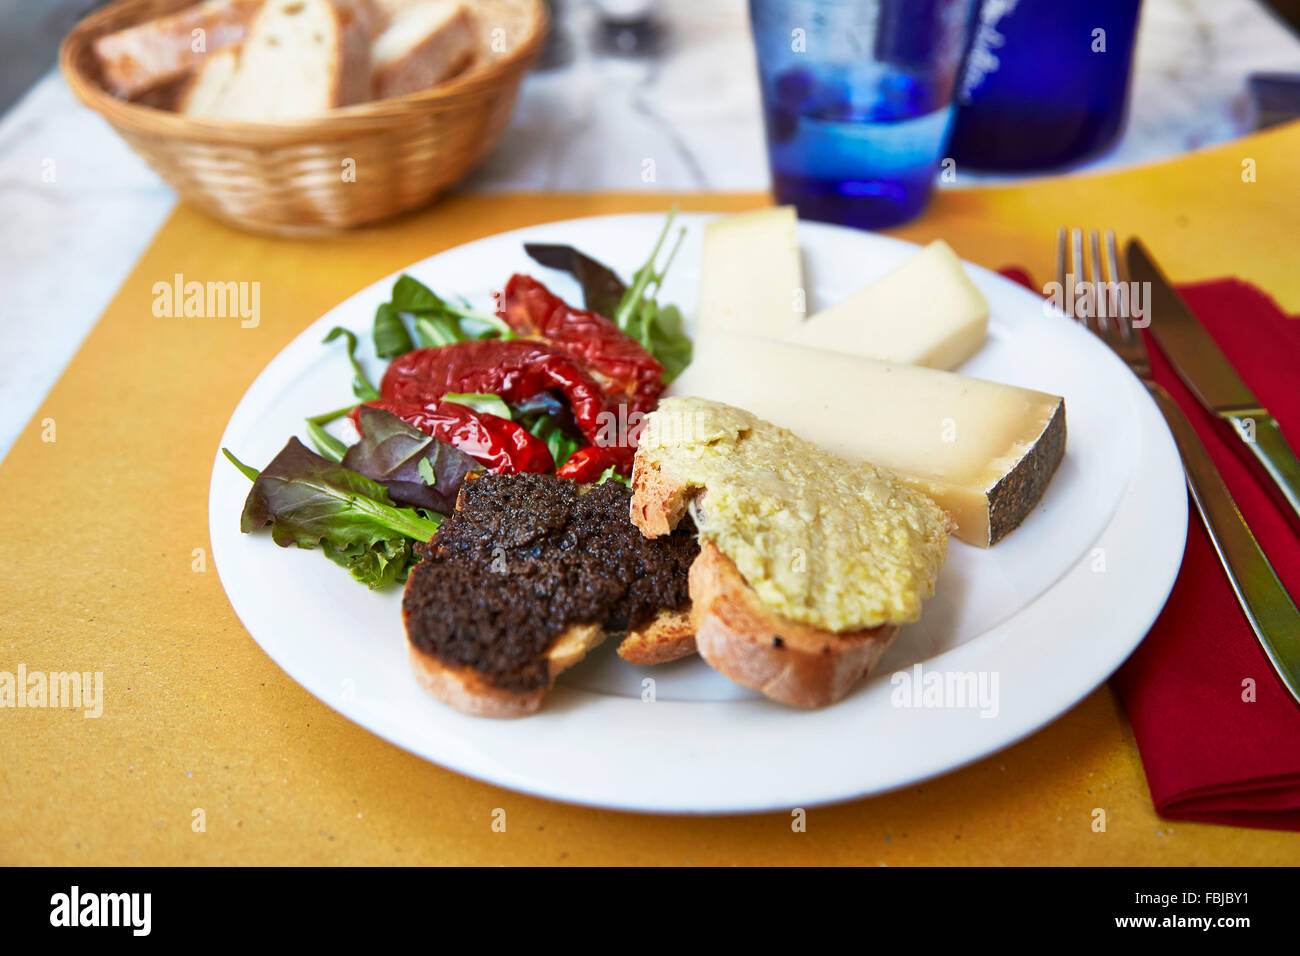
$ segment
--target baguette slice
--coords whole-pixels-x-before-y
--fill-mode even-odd
[[[105,85],[116,95],[133,98],[187,75],[201,65],[209,55],[242,42],[262,0],[207,0],[192,7],[99,37],[93,45]]]
[[[212,56],[197,74],[181,102],[181,111],[191,116],[261,122],[308,118],[367,98],[369,90],[370,31],[373,23],[373,12],[367,3],[341,2],[337,0],[268,0],[250,25],[247,38],[241,47]]]
[[[488,682],[473,669],[449,663],[420,650],[408,641],[410,661],[417,680],[423,688],[438,700],[470,715],[499,718],[523,717],[536,712],[559,674],[577,663],[606,638],[606,632],[598,624],[574,625],[560,635],[549,651],[549,679],[546,687],[520,693],[498,687]]]
[[[390,98],[428,89],[465,69],[474,58],[475,32],[473,19],[467,7],[456,0],[431,0],[409,5],[394,12],[387,26],[374,42],[371,52],[373,64],[372,95],[374,99]]]
[[[638,630],[628,632],[617,649],[618,656],[630,663],[644,666],[665,663],[680,659],[696,652],[695,630],[691,607],[681,609],[661,610],[655,618]]]
[[[713,668],[737,683],[756,690],[775,701],[802,708],[817,708],[839,701],[877,664],[899,631],[898,626],[888,624],[865,630],[838,633],[795,622],[766,610],[729,558],[722,554],[712,543],[705,542],[691,568],[690,581],[696,643],[700,656]]]

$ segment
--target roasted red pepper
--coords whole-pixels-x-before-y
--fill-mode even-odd
[[[663,367],[640,343],[626,334],[610,319],[595,312],[575,309],[553,294],[540,282],[524,274],[514,274],[498,300],[498,314],[519,337],[543,341],[587,371],[614,405],[628,403],[629,409],[648,413],[654,407],[663,388]]]
[[[505,402],[517,402],[549,389],[560,391],[568,401],[578,427],[589,440],[603,445],[617,439],[618,409],[609,409],[605,395],[591,377],[569,360],[543,343],[521,340],[479,340],[411,351],[392,360],[383,378],[381,388],[383,400],[424,406],[450,392],[498,394]]]
[[[479,461],[492,472],[506,474],[525,472],[547,473],[554,468],[554,461],[545,443],[514,422],[452,402],[431,401],[426,403],[379,400],[365,404],[390,412],[423,432],[449,444]],[[350,416],[359,429],[359,410],[354,409]]]

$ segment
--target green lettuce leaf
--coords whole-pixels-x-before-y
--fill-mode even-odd
[[[436,531],[440,520],[422,516],[413,509],[397,507],[381,484],[310,451],[295,436],[255,478],[241,514],[241,530],[248,533],[270,526],[272,538],[278,546],[322,550],[331,560],[348,569],[351,576],[375,589],[404,579],[416,560],[411,542],[427,542]],[[222,451],[244,474],[251,472],[226,449]]]

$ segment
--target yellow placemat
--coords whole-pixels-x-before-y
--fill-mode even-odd
[[[886,796],[808,812],[806,832],[794,832],[789,814],[725,818],[664,818],[574,808],[505,791],[428,764],[367,733],[316,701],[275,666],[244,631],[228,604],[208,555],[206,494],[215,446],[235,403],[265,364],[308,323],[359,288],[413,261],[472,239],[538,222],[613,212],[663,209],[675,198],[684,209],[734,210],[764,204],[762,195],[452,196],[424,214],[329,242],[261,239],[230,230],[183,205],[170,217],[0,468],[0,672],[102,672],[104,699],[98,719],[64,708],[0,709],[0,864],[651,863],[1293,863],[1300,855],[1300,835],[1161,821],[1153,812],[1134,741],[1113,693],[1104,686],[1054,724],[1013,748],[952,775]],[[941,194],[924,217],[898,233],[914,240],[943,236],[965,257],[992,267],[1020,263],[1041,282],[1049,276],[1056,225],[1106,226],[1141,234],[1177,281],[1234,274],[1262,285],[1290,311],[1300,311],[1299,249],[1300,125],[1157,167],[1108,176]],[[260,322],[247,329],[236,319],[155,316],[156,286],[179,275],[187,280],[260,282]],[[491,828],[496,808],[506,809],[506,832]],[[1092,828],[1097,808],[1107,811],[1105,833]]]

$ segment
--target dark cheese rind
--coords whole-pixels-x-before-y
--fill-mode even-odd
[[[1029,451],[1013,469],[988,491],[989,512],[990,546],[996,543],[1020,525],[1041,499],[1064,456],[1067,437],[1065,402],[1061,399],[1048,423]]]

